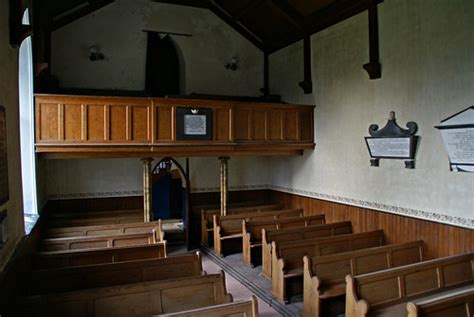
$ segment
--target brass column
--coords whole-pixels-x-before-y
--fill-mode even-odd
[[[152,202],[151,193],[152,177],[151,172],[152,174],[151,166],[153,159],[151,158],[142,158],[141,160],[143,164],[143,188],[144,210],[144,222],[148,222],[152,221]]]
[[[220,184],[221,192],[221,215],[225,216],[227,214],[228,192],[228,163],[229,157],[218,157],[221,162],[221,186]]]

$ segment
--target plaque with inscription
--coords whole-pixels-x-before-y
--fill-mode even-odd
[[[5,108],[2,106],[0,106],[0,205],[2,205],[9,200],[9,194],[8,171],[8,164],[7,147],[6,124],[6,117]]]
[[[176,134],[177,140],[212,140],[212,109],[206,108],[192,108],[178,107],[176,110]]]
[[[442,121],[436,128],[440,130],[441,134],[450,162],[450,168],[452,171],[465,172],[474,172],[474,106],[472,106]]]
[[[379,130],[378,125],[374,124],[370,125],[369,130],[370,137],[364,137],[371,157],[371,166],[379,166],[379,159],[405,159],[405,168],[414,168],[414,161],[417,143],[418,141],[418,136],[414,135],[418,129],[416,123],[412,122],[407,122],[407,129],[404,129],[398,126],[395,119],[395,113],[391,111],[390,117],[385,127]]]

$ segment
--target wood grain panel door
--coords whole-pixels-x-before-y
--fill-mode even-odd
[[[58,142],[60,139],[60,132],[59,128],[60,124],[60,111],[61,105],[56,103],[42,103],[36,105],[36,123],[37,125],[36,130],[37,142]]]
[[[268,140],[273,141],[282,141],[283,139],[283,111],[273,110],[268,112]]]
[[[231,125],[232,120],[230,108],[217,108],[214,112],[215,119],[214,120],[214,140],[222,142],[227,142],[232,141],[232,135],[231,131],[232,123]]]
[[[267,140],[267,134],[268,130],[267,125],[267,111],[263,110],[254,110],[253,113],[252,128],[253,126],[253,135],[252,139],[255,141],[263,141]]]

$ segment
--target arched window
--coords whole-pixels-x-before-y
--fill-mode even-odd
[[[35,223],[38,217],[37,195],[36,188],[36,170],[34,144],[34,118],[33,85],[33,71],[32,44],[31,35],[21,43],[19,54],[19,93],[20,115],[20,132],[21,154],[22,188],[23,186],[23,203],[25,226],[25,233],[29,234]],[[25,25],[29,25],[29,12],[26,8],[22,22]]]

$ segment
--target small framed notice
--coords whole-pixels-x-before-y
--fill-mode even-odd
[[[177,140],[212,140],[212,109],[206,108],[188,108],[180,107],[176,109],[176,132]]]

